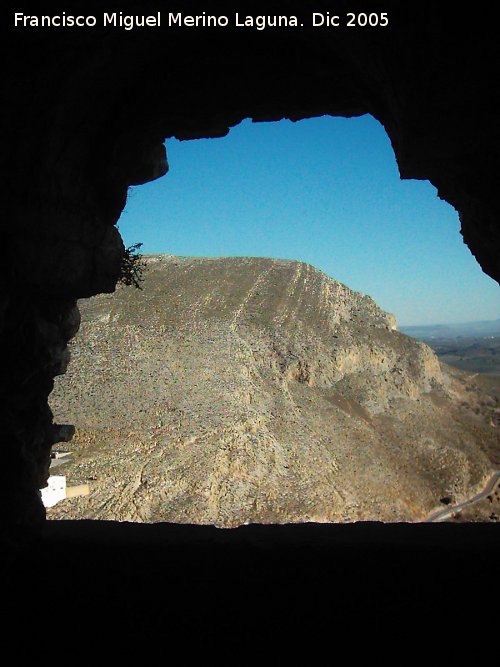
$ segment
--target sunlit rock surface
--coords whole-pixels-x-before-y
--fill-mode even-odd
[[[459,405],[466,388],[459,372],[440,365],[431,348],[394,330],[395,321],[368,297],[353,291],[307,264],[262,258],[187,258],[150,256],[143,291],[128,288],[80,302],[84,323],[71,348],[73,362],[66,376],[57,380],[50,402],[57,420],[77,424],[77,433],[71,447],[75,455],[67,471],[69,483],[91,483],[91,496],[64,501],[49,511],[50,517],[186,522],[234,526],[251,522],[350,521],[369,518],[391,521],[424,519],[444,496],[465,500],[491,473],[490,459],[495,448],[495,430],[485,415],[472,415]]]

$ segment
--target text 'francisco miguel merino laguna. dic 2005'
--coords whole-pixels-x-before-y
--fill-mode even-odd
[[[243,15],[236,12],[232,18],[226,15],[210,15],[204,12],[198,15],[186,15],[181,13],[168,12],[163,15],[159,12],[149,15],[127,15],[122,12],[103,13],[100,18],[94,15],[71,15],[64,12],[57,15],[28,15],[21,12],[14,12],[14,28],[90,28],[98,26],[110,28],[120,28],[124,29],[164,27],[173,28],[223,28],[231,26],[261,30],[268,28],[298,28],[306,26],[335,28],[342,27],[385,27],[389,25],[388,13],[354,13],[348,12],[343,15],[326,12],[312,12],[307,20],[294,15]]]

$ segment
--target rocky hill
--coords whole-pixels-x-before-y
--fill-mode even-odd
[[[346,521],[376,519],[387,521],[422,520],[444,500],[461,501],[482,487],[497,459],[498,439],[495,421],[499,414],[494,399],[475,385],[468,374],[442,366],[429,347],[397,331],[395,320],[372,301],[304,263],[260,258],[186,258],[150,255],[143,292],[128,288],[80,302],[83,324],[72,344],[72,362],[66,375],[58,378],[50,402],[57,422],[75,424],[78,432],[70,446],[74,461],[61,470],[71,484],[90,483],[91,496],[66,500],[48,511],[49,517],[209,523],[229,527],[254,522]]]

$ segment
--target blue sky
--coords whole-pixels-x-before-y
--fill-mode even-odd
[[[163,179],[131,189],[127,205],[118,225],[126,245],[143,242],[141,252],[199,256],[262,256],[295,259],[310,263],[355,290],[371,295],[381,307],[395,314],[400,325],[459,322],[500,318],[500,301],[497,283],[484,274],[461,239],[457,212],[448,204],[438,199],[434,186],[422,181],[401,181],[390,142],[382,126],[370,116],[351,119],[324,117],[297,122],[252,123],[247,120],[231,130],[229,135],[220,139],[166,142],[170,171]]]

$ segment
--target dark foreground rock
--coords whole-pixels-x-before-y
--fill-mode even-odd
[[[67,644],[70,656],[76,650],[101,657],[104,645],[116,656],[138,647],[143,658],[151,649],[181,649],[186,655],[201,654],[234,659],[249,651],[256,655],[278,650],[282,655],[308,647],[309,658],[319,649],[351,645],[356,654],[383,650],[384,654],[399,651],[401,637],[411,651],[425,650],[431,637],[450,652],[457,643],[457,624],[464,629],[466,647],[473,637],[475,650],[487,645],[498,619],[494,590],[500,548],[497,526],[484,524],[456,525],[419,525],[363,523],[346,525],[247,526],[232,530],[163,524],[143,525],[122,523],[75,521],[47,523],[41,532],[8,542],[2,553],[11,557],[2,601],[9,612],[4,625],[32,638],[44,636],[43,643],[53,651]],[[18,652],[26,645],[17,643]]]

